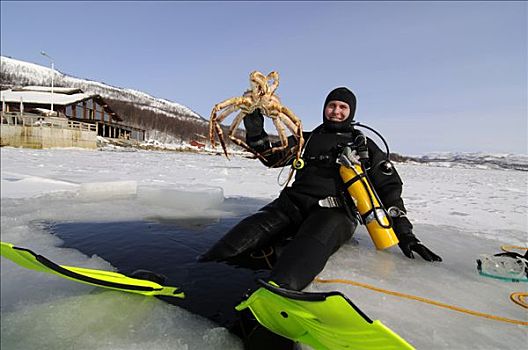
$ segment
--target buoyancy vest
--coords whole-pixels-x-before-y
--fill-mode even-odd
[[[298,192],[319,199],[331,196],[336,196],[340,187],[341,181],[338,171],[338,164],[336,164],[336,160],[339,154],[339,146],[350,142],[353,136],[352,132],[340,133],[326,131],[322,126],[313,131],[309,137],[304,150],[303,157],[305,164],[303,168],[298,170],[295,175],[295,181],[291,184],[292,191]]]
[[[339,174],[339,165],[335,162],[342,150],[342,146],[353,142],[360,131],[355,129],[345,132],[339,132],[325,129],[324,125],[320,125],[310,133],[306,133],[306,141],[303,157],[305,164],[303,168],[296,171],[295,179],[291,186],[284,189],[282,195],[286,195],[299,206],[306,210],[317,204],[319,200],[328,197],[339,197],[343,188],[343,182]],[[396,171],[391,176],[383,175],[375,165],[386,158],[386,154],[368,137],[367,142],[369,157],[368,163],[373,166],[367,172],[382,200],[386,199],[390,202],[400,199],[402,182]],[[395,203],[383,203],[392,205]]]

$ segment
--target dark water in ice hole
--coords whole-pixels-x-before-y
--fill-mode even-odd
[[[256,278],[265,278],[267,270],[252,270],[216,262],[198,263],[196,258],[203,253],[247,214],[239,217],[211,219],[197,218],[143,221],[97,222],[42,222],[38,225],[63,240],[63,247],[76,249],[88,256],[97,255],[112,264],[121,273],[127,275],[138,269],[144,269],[163,274],[167,277],[166,285],[179,287],[187,294],[185,299],[166,297],[159,298],[207,318],[222,326],[229,328],[237,318],[237,313],[234,309],[249,288],[254,288]]]

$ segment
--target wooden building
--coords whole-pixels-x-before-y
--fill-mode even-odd
[[[97,125],[98,135],[107,138],[113,138],[130,139],[140,141],[145,141],[145,130],[127,125],[123,122],[123,118],[115,113],[107,104],[100,95],[83,93],[81,89],[55,87],[52,94],[50,87],[36,86],[25,86],[27,87],[16,88],[0,91],[0,97],[2,104],[2,111],[7,112],[20,112],[37,113],[50,116],[62,117],[72,120]]]

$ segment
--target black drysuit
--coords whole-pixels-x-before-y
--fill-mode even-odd
[[[344,132],[334,131],[323,124],[311,132],[304,132],[306,142],[303,157],[305,164],[303,168],[296,171],[294,182],[283,190],[278,198],[251,216],[244,219],[233,228],[206,253],[202,256],[202,260],[213,260],[237,263],[252,254],[270,246],[282,247],[272,268],[269,279],[286,288],[294,290],[301,290],[307,286],[324,267],[330,256],[353,235],[357,225],[355,209],[346,198],[343,183],[338,172],[339,166],[336,161],[341,146],[353,142],[359,131],[351,128]],[[367,138],[367,144],[370,168],[367,172],[375,190],[386,208],[396,206],[405,212],[401,197],[402,182],[395,169],[390,176],[383,173],[379,166],[387,157],[372,140]],[[406,217],[402,216],[393,220],[395,231],[400,240],[416,240],[412,232],[412,225]],[[246,138],[247,143],[261,154],[271,147],[266,134],[263,130],[260,135]],[[269,167],[281,166],[280,161],[283,154],[266,152],[264,164]],[[341,205],[337,207],[320,207],[319,201],[328,197],[336,198]],[[291,136],[289,142],[295,142]]]

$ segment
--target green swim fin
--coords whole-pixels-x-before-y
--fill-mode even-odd
[[[240,311],[249,307],[259,323],[273,332],[289,339],[306,344],[317,350],[364,349],[368,350],[379,349],[414,349],[411,345],[394,332],[384,325],[378,320],[372,321],[344,295],[338,292],[318,293],[297,292],[281,288],[267,283],[263,281],[259,281],[263,287],[252,293],[248,299],[236,306],[236,310]]]
[[[17,247],[9,243],[1,242],[0,255],[25,268],[43,272],[51,273],[67,279],[82,283],[115,290],[140,294],[148,296],[169,296],[181,298],[185,297],[184,293],[180,292],[178,288],[163,286],[155,282],[147,280],[128,277],[124,275],[115,272],[59,265],[40,255],[39,255],[28,249]]]

